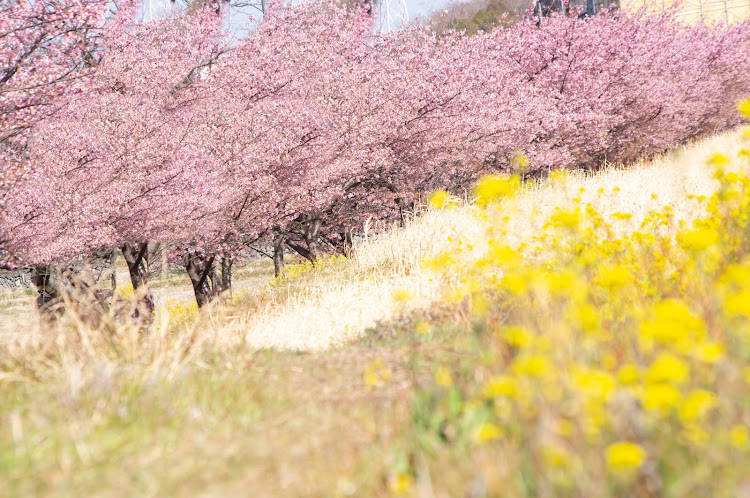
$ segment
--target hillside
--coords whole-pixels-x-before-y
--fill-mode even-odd
[[[726,189],[742,178],[716,179],[715,169],[741,167],[748,138],[736,131],[689,145],[626,169],[607,168],[596,174],[570,173],[520,188],[514,195],[484,207],[457,201],[455,208],[427,209],[403,227],[357,242],[354,259],[329,259],[318,268],[294,265],[275,283],[239,291],[230,305],[196,314],[180,296],[189,284],[174,282],[172,295],[186,304],[158,311],[156,322],[147,333],[124,325],[113,336],[89,331],[74,321],[56,331],[32,328],[0,336],[0,476],[6,496],[89,495],[258,496],[383,496],[393,494],[429,496],[620,496],[624,488],[648,496],[742,495],[748,452],[749,400],[742,382],[745,345],[732,339],[744,322],[733,328],[709,324],[714,343],[695,342],[702,359],[657,341],[666,350],[650,365],[653,350],[644,349],[640,359],[632,360],[637,327],[620,325],[591,336],[567,329],[568,315],[557,315],[552,303],[580,294],[571,267],[589,249],[603,247],[584,230],[587,215],[574,216],[578,209],[612,220],[612,241],[644,236],[654,213],[672,213],[652,231],[653,249],[668,250],[667,244],[717,205],[704,201],[720,188],[722,203],[745,198],[744,190]],[[516,295],[520,308],[494,302],[504,296],[500,287],[480,298],[495,273],[487,258],[505,257],[508,275],[522,267],[511,266],[515,254],[527,254],[529,276],[559,275],[564,296],[550,294]],[[703,276],[709,256],[695,256],[706,264],[685,272],[692,280],[683,296],[693,308],[674,322],[692,334],[703,333],[690,317],[704,309]],[[610,297],[614,307],[622,296],[635,305],[653,298],[649,292],[631,294],[631,282],[613,269],[603,284],[595,274],[589,288],[620,286]],[[649,394],[644,417],[626,385],[641,385]],[[549,242],[550,222],[561,225],[561,253]],[[652,254],[623,249],[633,265]],[[557,261],[551,273],[538,272],[537,262]],[[679,235],[678,243],[710,247]],[[569,240],[589,240],[583,247],[566,246]],[[601,306],[601,320],[610,320],[611,309]],[[727,234],[734,238],[731,218],[725,218]]]
[[[449,238],[463,240],[464,244],[473,246],[478,254],[488,243],[484,239],[487,225],[476,217],[471,206],[462,205],[455,209],[423,212],[403,229],[394,230],[385,235],[369,238],[356,246],[357,257],[350,261],[334,261],[319,271],[307,272],[297,278],[284,279],[263,298],[269,302],[261,310],[244,319],[239,329],[248,329],[247,342],[256,347],[278,347],[303,350],[327,348],[358,338],[379,321],[387,322],[406,310],[427,308],[442,297],[440,281],[424,269],[424,262],[452,246]],[[521,194],[498,208],[512,217],[506,235],[508,245],[515,246],[530,242],[556,207],[569,205],[575,197],[584,204],[591,203],[604,217],[619,212],[635,215],[620,227],[625,231],[637,229],[649,211],[672,205],[676,221],[690,221],[701,213],[688,194],[709,196],[717,186],[705,161],[717,150],[736,152],[745,145],[736,131],[677,149],[670,153],[625,169],[610,168],[593,175],[577,171],[558,179],[527,186]],[[392,297],[399,292],[412,297],[405,302],[399,302]]]

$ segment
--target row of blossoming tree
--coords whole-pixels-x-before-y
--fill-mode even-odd
[[[556,16],[538,26],[532,19],[473,37],[451,32],[438,36],[418,26],[385,33],[374,32],[367,6],[352,9],[331,1],[290,6],[272,2],[258,28],[236,43],[223,31],[221,11],[212,4],[148,21],[137,21],[135,4],[85,0],[48,0],[30,3],[7,0],[1,11],[0,138],[3,165],[0,203],[0,257],[6,265],[50,265],[117,247],[127,258],[134,286],[152,308],[145,275],[149,241],[165,242],[184,264],[201,307],[231,285],[231,262],[251,244],[263,241],[274,248],[278,272],[285,244],[314,260],[325,243],[345,251],[352,235],[370,217],[386,220],[401,217],[422,195],[440,187],[459,193],[481,173],[521,170],[525,176],[536,176],[555,168],[594,168],[606,161],[622,163],[737,124],[733,103],[750,92],[750,24],[682,26],[669,13],[650,16],[620,12],[588,18]]]

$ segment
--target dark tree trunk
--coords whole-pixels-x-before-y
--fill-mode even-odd
[[[77,319],[84,323],[92,329],[106,331],[111,334],[115,332],[113,324],[109,316],[109,308],[105,294],[100,288],[91,271],[90,264],[84,263],[72,263],[60,272],[59,288],[63,298],[70,306]]]
[[[231,282],[232,280],[232,275],[233,259],[226,257],[222,257],[221,262],[221,277],[218,292],[223,297],[230,297],[232,292]]]
[[[192,283],[198,307],[201,308],[217,297],[217,290],[214,261],[216,255],[210,255],[186,254],[184,257],[186,271]]]
[[[279,231],[274,239],[273,244],[273,257],[275,277],[279,277],[284,268],[284,245],[288,237]]]
[[[147,284],[147,254],[148,246],[146,242],[139,244],[124,244],[121,249],[124,257],[127,263],[131,280],[134,291]]]
[[[108,316],[109,310],[106,293],[101,290],[88,264],[80,262],[71,262],[61,267],[48,265],[35,267],[32,276],[32,280],[39,294],[36,300],[36,306],[44,325],[50,326],[65,313],[66,307],[69,307],[77,320],[95,330],[105,330],[113,334],[114,329]]]
[[[287,239],[286,245],[303,257],[314,263],[315,261],[314,255],[306,248]]]
[[[353,247],[353,243],[352,239],[351,234],[348,230],[345,230],[339,234],[341,239],[341,252],[346,258],[350,258],[352,254]]]
[[[135,305],[131,317],[138,320],[150,321],[155,309],[153,295],[148,284],[148,266],[149,248],[147,243],[139,244],[124,244],[121,249],[127,264],[135,295]]]
[[[307,222],[305,227],[304,236],[305,242],[310,255],[308,259],[314,264],[317,260],[320,254],[320,244],[319,240],[322,221],[318,218],[313,218]]]
[[[93,255],[84,260],[72,260],[63,264],[34,266],[32,270],[31,280],[38,293],[35,304],[43,324],[48,326],[60,318],[68,309],[73,313],[75,320],[95,330],[101,330],[113,333],[114,329],[110,314],[109,298],[113,296],[116,285],[115,268],[115,255],[114,250]],[[111,289],[101,288],[99,283],[111,278]]]
[[[395,202],[398,208],[399,214],[399,227],[404,228],[406,224],[404,204],[403,200],[399,197],[395,199]]]
[[[43,323],[49,324],[54,322],[65,313],[60,293],[59,285],[59,281],[56,269],[50,265],[34,266],[32,277],[32,282],[37,289],[38,295],[35,302],[36,308],[39,313]]]

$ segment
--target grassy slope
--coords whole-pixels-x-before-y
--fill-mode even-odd
[[[440,296],[439,284],[423,269],[422,261],[440,253],[452,245],[447,237],[459,234],[464,243],[479,249],[486,245],[485,228],[466,206],[450,211],[427,212],[403,229],[396,230],[386,236],[369,239],[357,246],[357,259],[343,263],[339,262],[319,272],[314,272],[280,285],[278,291],[266,297],[270,305],[241,320],[239,327],[247,332],[247,343],[257,347],[277,347],[306,350],[325,349],[359,337],[379,320],[387,321],[407,309],[427,307]],[[743,145],[737,133],[730,133],[683,148],[625,170],[609,169],[594,175],[574,172],[568,179],[532,186],[520,196],[504,206],[511,218],[506,239],[511,246],[530,241],[557,206],[568,205],[573,198],[580,198],[583,204],[590,203],[604,216],[619,212],[633,213],[633,219],[619,226],[624,230],[635,230],[649,211],[668,205],[674,208],[675,220],[691,220],[697,216],[696,203],[688,199],[688,194],[708,195],[717,187],[704,161],[717,149],[733,155]],[[407,303],[398,303],[392,296],[401,290],[415,297]]]
[[[482,356],[470,337],[445,331],[426,336],[409,332],[409,326],[394,327],[409,310],[437,310],[433,303],[441,298],[440,283],[422,269],[421,261],[448,248],[447,236],[459,233],[464,243],[482,251],[484,229],[466,207],[450,211],[429,212],[404,229],[359,243],[356,260],[331,262],[320,269],[300,273],[263,292],[246,291],[230,309],[206,313],[198,323],[173,331],[165,321],[146,335],[125,328],[112,338],[71,328],[0,336],[0,496],[83,495],[120,496],[143,495],[261,496],[270,495],[384,495],[398,490],[398,477],[405,466],[421,469],[414,490],[426,495],[466,495],[481,461],[471,461],[458,448],[426,457],[410,452],[417,435],[411,427],[411,402],[415,389],[431,379],[433,367],[449,358],[467,369]],[[626,171],[608,170],[594,176],[577,175],[529,189],[506,206],[512,223],[507,242],[517,244],[532,237],[551,210],[578,195],[605,214],[628,210],[636,215],[622,230],[634,229],[645,212],[661,205],[673,205],[677,219],[691,219],[698,214],[686,194],[709,194],[715,187],[704,160],[714,150],[735,151],[740,147],[736,134],[727,134],[683,149]],[[411,297],[394,300],[394,294]]]

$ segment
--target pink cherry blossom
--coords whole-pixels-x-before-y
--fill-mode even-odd
[[[155,20],[137,22],[125,8],[96,39],[96,71],[70,85],[76,90],[54,95],[58,112],[43,115],[25,129],[23,164],[27,173],[8,190],[0,225],[8,251],[25,263],[48,263],[104,248],[158,241],[170,244],[194,268],[203,268],[202,286],[213,270],[205,264],[223,259],[227,265],[252,242],[290,235],[299,224],[308,228],[307,249],[313,249],[317,238],[341,243],[367,219],[397,219],[421,197],[440,187],[460,194],[483,172],[511,171],[519,153],[528,158],[527,176],[541,175],[555,168],[596,168],[604,161],[623,163],[738,124],[734,103],[750,92],[750,21],[729,26],[680,24],[670,13],[649,16],[620,12],[581,19],[557,15],[538,26],[532,19],[470,37],[458,32],[435,35],[419,25],[385,33],[373,31],[373,19],[362,6],[353,9],[330,1],[292,6],[276,2],[269,5],[263,22],[245,38],[231,44],[213,5]]]

